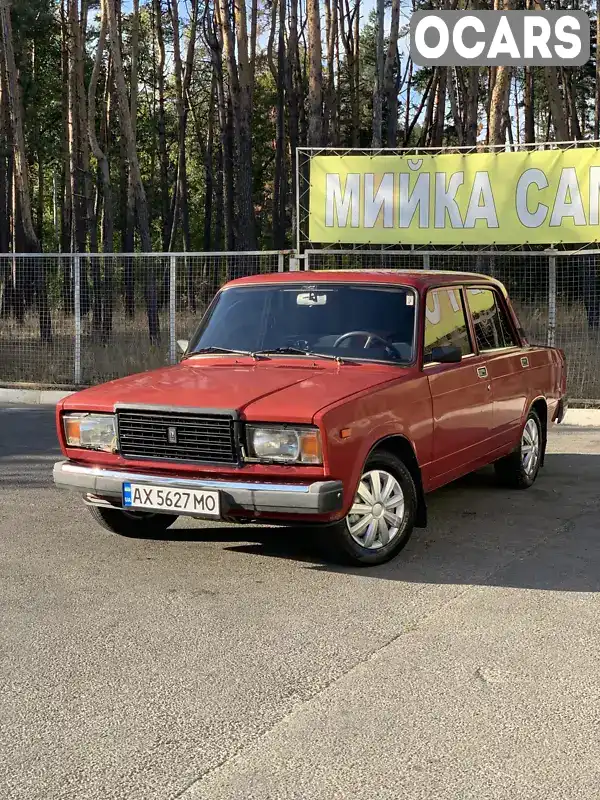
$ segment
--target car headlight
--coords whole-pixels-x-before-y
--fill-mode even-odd
[[[115,416],[111,414],[71,413],[63,416],[63,422],[67,446],[109,452],[117,452],[117,437]]]
[[[247,438],[248,454],[251,459],[274,461],[285,463],[296,463],[318,465],[323,463],[320,431],[315,428],[302,428],[267,426],[247,426]]]

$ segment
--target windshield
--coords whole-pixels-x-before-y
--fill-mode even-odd
[[[189,345],[188,356],[203,351],[243,351],[257,353],[304,355],[319,355],[349,359],[373,360],[397,363],[410,363],[414,357],[416,294],[411,287],[337,284],[292,285],[288,284],[232,287],[220,293]]]

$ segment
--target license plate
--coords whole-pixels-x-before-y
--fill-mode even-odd
[[[220,517],[220,500],[219,493],[215,491],[191,490],[176,488],[169,488],[131,483],[123,483],[123,507],[127,508],[175,513],[179,513],[210,517]]]

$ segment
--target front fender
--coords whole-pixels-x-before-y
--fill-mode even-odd
[[[431,461],[433,440],[433,419],[432,402],[427,379],[423,376],[415,376],[410,380],[402,381],[390,386],[381,387],[369,394],[338,405],[323,412],[315,420],[327,438],[325,469],[327,475],[344,483],[344,511],[348,511],[352,504],[364,465],[370,453],[379,442],[391,436],[402,436],[410,443],[419,465],[423,466]]]

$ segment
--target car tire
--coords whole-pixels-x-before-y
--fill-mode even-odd
[[[177,515],[158,514],[143,512],[132,512],[118,509],[99,506],[89,506],[91,514],[95,521],[105,529],[115,534],[130,538],[154,538],[163,534],[177,519]]]
[[[532,486],[538,475],[543,459],[545,447],[542,424],[536,411],[532,409],[529,413],[523,429],[519,443],[512,453],[496,462],[495,467],[496,474],[501,484],[509,488],[526,489]]]
[[[403,549],[411,537],[416,519],[418,499],[414,480],[406,465],[394,455],[385,451],[374,452],[365,465],[352,508],[345,519],[327,528],[323,532],[329,553],[335,560],[348,565],[365,567],[379,565],[391,560]]]

